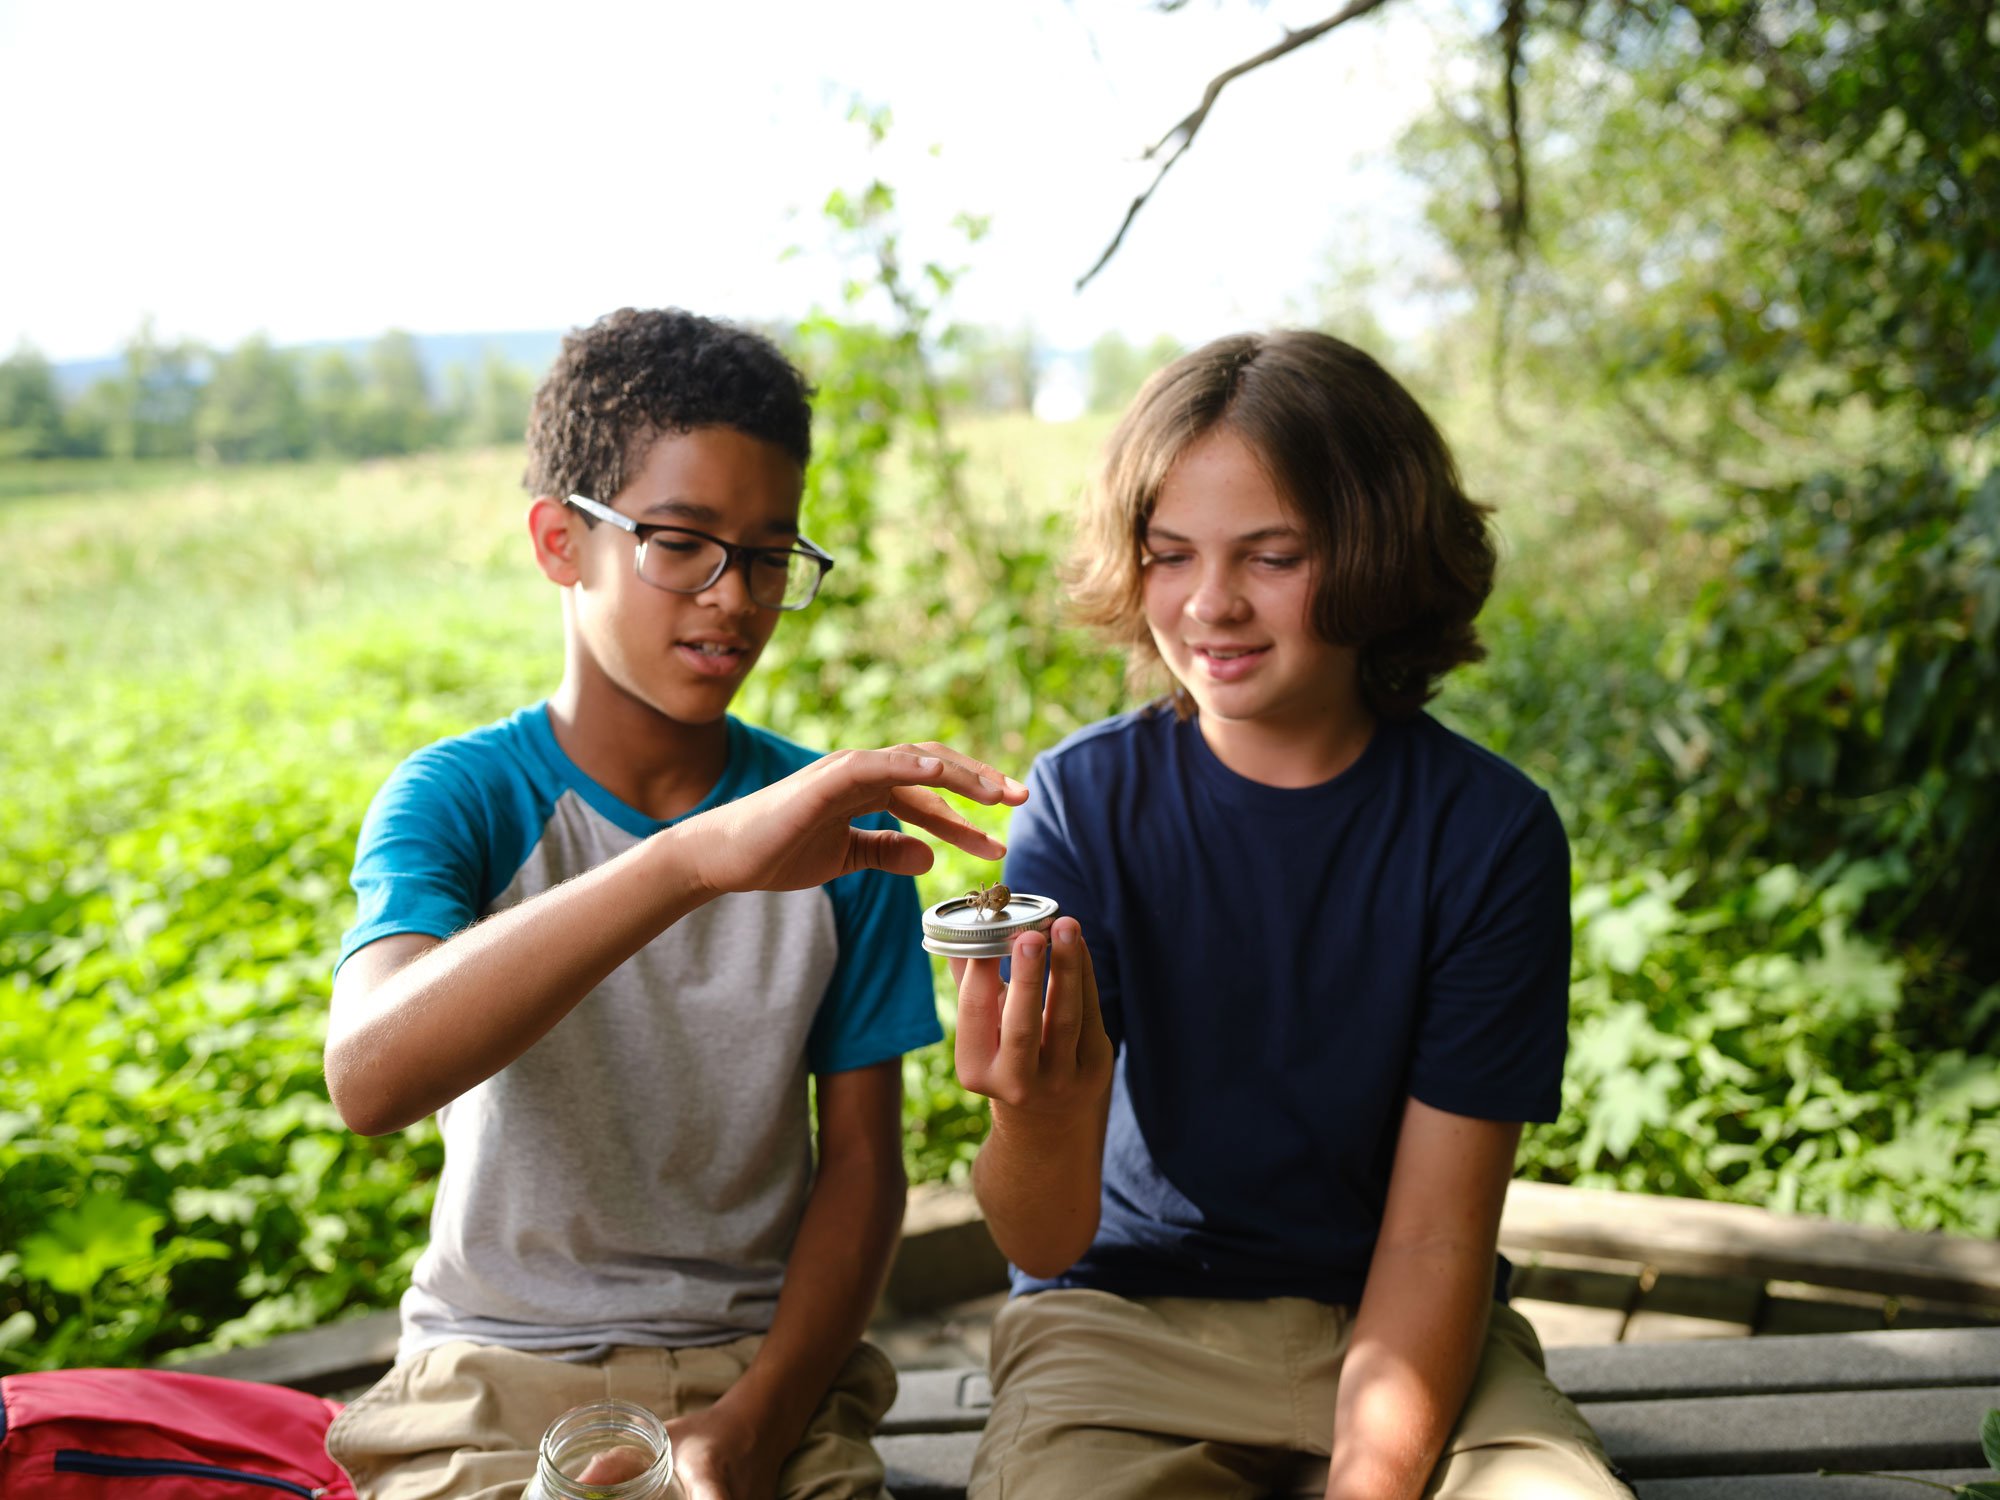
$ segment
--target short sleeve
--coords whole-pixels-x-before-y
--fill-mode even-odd
[[[351,880],[357,899],[357,917],[343,938],[335,969],[361,948],[383,937],[411,932],[445,939],[477,920],[483,909],[482,888],[490,860],[476,788],[465,769],[434,749],[411,756],[389,778],[370,805],[359,837]]]
[[[839,951],[827,991],[808,1038],[808,1059],[812,1072],[826,1074],[868,1066],[941,1041],[929,960],[921,945],[920,905],[913,879],[866,869],[839,878],[826,887],[833,902]],[[892,829],[899,826],[892,817],[879,815],[857,820],[857,826]]]
[[[1029,796],[1010,821],[1004,879],[1011,889],[1046,896],[1055,901],[1063,914],[1077,919],[1089,954],[1106,1028],[1115,1044],[1121,1040],[1117,946],[1099,888],[1085,872],[1085,856],[1078,846],[1069,787],[1060,755],[1044,755],[1033,764],[1027,782]]]
[[[1561,822],[1546,794],[1538,792],[1483,866],[1470,865],[1446,903],[1441,948],[1428,967],[1425,1004],[1411,1076],[1411,1094],[1434,1108],[1487,1120],[1550,1121],[1559,1114],[1561,1076],[1567,1041],[1571,936],[1569,850]]]

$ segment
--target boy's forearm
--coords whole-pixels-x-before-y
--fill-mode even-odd
[[[973,1187],[993,1238],[1009,1261],[1031,1275],[1051,1277],[1067,1269],[1088,1250],[1099,1225],[1103,1144],[1109,1106],[1108,1088],[1091,1113],[1077,1120],[1024,1115],[996,1101],[992,1107],[992,1128],[973,1166]]]
[[[785,1454],[795,1448],[839,1370],[862,1337],[885,1282],[901,1229],[908,1188],[897,1141],[886,1151],[856,1151],[821,1163],[788,1263],[783,1287],[769,1332],[757,1357],[720,1404],[734,1408],[755,1431],[760,1447]]]
[[[351,1127],[371,1135],[404,1128],[495,1074],[532,1046],[608,975],[666,928],[713,897],[696,879],[684,825],[654,835],[604,865],[466,929],[366,988],[348,973],[367,958],[367,949],[354,956],[338,982],[325,1062],[330,1095]]]
[[[1327,1493],[1328,1500],[1397,1500],[1422,1494],[1457,1421],[1479,1361],[1492,1301],[1492,1256],[1475,1245],[1470,1253],[1455,1245],[1397,1247],[1378,1244],[1339,1382]]]

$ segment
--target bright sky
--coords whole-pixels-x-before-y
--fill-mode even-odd
[[[837,300],[844,269],[818,211],[829,190],[881,176],[897,188],[912,260],[933,253],[968,268],[951,311],[966,321],[1032,326],[1045,345],[1080,348],[1108,327],[1191,340],[1283,319],[1308,302],[1331,257],[1404,261],[1418,253],[1415,192],[1386,163],[1387,146],[1431,94],[1440,46],[1422,13],[1450,15],[1449,0],[1403,0],[1232,85],[1106,271],[1080,295],[1073,290],[1150,174],[1137,153],[1192,107],[1212,74],[1330,12],[1332,0],[1198,0],[1170,16],[1139,0],[770,0],[764,4],[343,4],[0,0],[0,134],[7,208],[0,236],[0,356],[25,338],[56,361],[110,354],[150,314],[160,333],[228,345],[259,329],[281,343],[372,335],[392,326],[434,332],[570,327],[618,305],[673,303],[728,317],[789,317]],[[889,143],[873,153],[844,116],[856,98],[893,110]],[[989,239],[969,250],[947,226],[961,211],[992,216]]]

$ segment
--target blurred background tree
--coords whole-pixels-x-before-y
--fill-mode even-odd
[[[414,453],[432,445],[441,430],[428,375],[414,339],[407,331],[391,330],[380,336],[369,349],[367,364],[368,376],[359,403],[357,444],[359,457]]]
[[[120,372],[92,383],[79,402],[78,428],[85,446],[119,459],[184,458],[195,454],[195,416],[208,364],[207,352],[191,340],[160,341],[148,319],[124,346]]]
[[[1160,335],[1142,348],[1117,330],[1102,334],[1090,347],[1088,373],[1088,407],[1092,412],[1115,413],[1125,408],[1151,373],[1181,353],[1179,345],[1168,336]]]
[[[450,392],[441,429],[454,441],[478,447],[517,442],[525,430],[537,376],[509,360],[498,350],[488,346],[476,367],[453,365],[450,376]]]
[[[1718,563],[1665,654],[1676,698],[1661,724],[1677,850],[1709,881],[1734,879],[1744,853],[1816,867],[1832,859],[1876,863],[1865,925],[1906,941],[1917,962],[1962,968],[1970,984],[2000,982],[2000,930],[1988,872],[2000,866],[2000,485],[1993,464],[2000,370],[2000,35],[1990,7],[1851,4],[1556,7],[1516,65],[1537,126],[1511,132],[1503,50],[1482,89],[1451,104],[1405,142],[1404,164],[1431,183],[1430,220],[1457,260],[1510,383],[1554,409],[1595,411],[1686,500]],[[1534,206],[1510,209],[1507,163],[1518,148]],[[1619,481],[1602,488],[1624,508],[1649,503]]]
[[[270,462],[301,458],[311,450],[313,435],[311,416],[304,397],[296,357],[273,348],[267,338],[257,334],[215,360],[212,374],[200,394],[195,422],[197,449],[223,463]]]
[[[35,458],[53,457],[63,451],[63,407],[53,368],[34,348],[24,345],[0,365],[0,457]]]

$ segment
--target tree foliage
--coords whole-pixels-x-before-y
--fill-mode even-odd
[[[1475,302],[1452,336],[1488,340],[1520,441],[1545,454],[1592,448],[1596,461],[1570,502],[1639,526],[1671,524],[1688,589],[1657,643],[1608,658],[1617,623],[1600,621],[1596,659],[1565,657],[1598,691],[1571,704],[1581,730],[1620,748],[1616,783],[1587,782],[1591,818],[1623,868],[1579,892],[1579,923],[1601,969],[1578,984],[1574,1113],[1530,1142],[1529,1161],[1548,1174],[1846,1212],[1883,1189],[1904,1201],[1904,1222],[1925,1222],[1927,1186],[1980,1181],[2000,1140],[2000,1096],[1989,1067],[2000,1024],[2000,930],[1990,874],[2000,861],[2000,57],[1991,7],[1841,2],[1831,4],[1563,5],[1532,12],[1521,142],[1534,213],[1518,245],[1503,230],[1508,130],[1497,50],[1481,89],[1447,102],[1405,140],[1403,161],[1430,182],[1429,216]]]
[[[266,337],[253,336],[219,359],[202,395],[195,419],[196,446],[223,462],[272,461],[300,458],[310,451],[313,439],[311,415],[303,394],[296,359],[273,348]]]
[[[62,404],[53,369],[47,360],[31,347],[24,345],[0,365],[0,457],[39,458],[57,456],[63,449]]]
[[[48,360],[25,346],[0,365],[0,458],[108,457],[126,460],[189,459],[226,464],[287,461],[309,457],[370,458],[411,453],[444,446],[517,443],[522,439],[535,376],[489,348],[474,366],[452,365],[446,372],[447,395],[440,399],[414,336],[394,329],[378,337],[357,360],[340,347],[313,352],[276,348],[264,334],[253,334],[228,351],[211,350],[188,340],[164,342],[145,323],[121,351],[120,368],[69,399]]]

